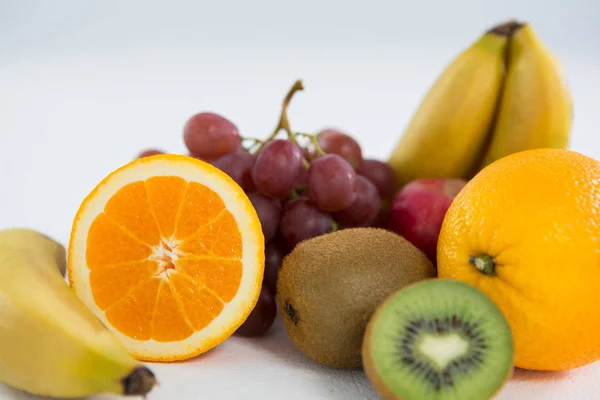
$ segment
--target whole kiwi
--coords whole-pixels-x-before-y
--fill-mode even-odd
[[[378,306],[390,295],[398,290],[415,282],[436,276],[436,269],[424,254],[404,238],[387,230],[376,228],[349,228],[322,235],[302,242],[284,259],[277,281],[278,303],[286,331],[294,345],[308,357],[320,364],[335,368],[359,368],[362,364],[361,349],[365,330],[370,318]]]

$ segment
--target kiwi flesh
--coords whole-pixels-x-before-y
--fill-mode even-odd
[[[277,300],[285,328],[293,344],[308,357],[320,364],[335,368],[359,368],[362,364],[362,342],[367,323],[379,304],[398,289],[421,280],[436,277],[436,270],[426,256],[409,242],[397,234],[379,228],[349,228],[319,236],[302,242],[284,258],[277,280]]]
[[[467,283],[450,279],[432,279],[413,284],[392,295],[379,306],[369,322],[363,344],[363,366],[367,376],[380,396],[389,400],[479,400],[490,399],[501,389],[512,373],[514,345],[508,322],[498,308],[483,292]]]

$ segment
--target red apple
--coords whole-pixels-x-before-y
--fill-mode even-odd
[[[432,262],[436,265],[436,251],[438,238],[444,217],[453,199],[465,185],[467,181],[460,179],[438,179],[418,179],[407,184],[395,195],[391,205],[390,218],[391,229],[402,236],[425,253]]]

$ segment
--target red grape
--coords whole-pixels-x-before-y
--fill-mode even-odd
[[[265,242],[270,241],[278,231],[282,210],[281,204],[279,200],[265,196],[258,192],[253,192],[248,194],[248,197],[253,205],[258,215],[261,224]]]
[[[382,205],[381,209],[372,225],[374,227],[383,229],[388,230],[392,230],[390,210],[388,206],[386,209],[385,205]]]
[[[396,182],[396,177],[394,172],[388,164],[374,159],[364,159],[357,173],[365,177],[375,185],[382,199],[390,198],[394,193]]]
[[[360,227],[371,226],[375,221],[381,208],[381,199],[375,185],[366,178],[362,176],[356,176],[357,194],[355,199],[349,207],[332,215],[335,220],[345,227]]]
[[[203,161],[209,163],[211,163],[217,160],[210,160],[204,159],[193,154],[189,153],[188,152],[187,156]]]
[[[255,186],[252,177],[252,171],[255,161],[255,156],[252,154],[244,150],[239,150],[234,152],[226,154],[213,161],[212,164],[224,172],[229,176],[246,192],[254,190]]]
[[[155,155],[164,154],[164,151],[157,149],[147,149],[138,154],[136,158],[141,158]]]
[[[203,112],[194,115],[187,121],[184,127],[184,142],[191,154],[201,159],[211,161],[241,148],[241,143],[238,128],[229,120],[217,114],[208,112]]]
[[[332,154],[336,154],[340,156],[350,163],[351,166],[356,170],[359,168],[362,162],[362,152],[359,144],[351,137],[343,133],[333,129],[325,129],[319,133],[318,142],[321,148],[325,153]]]
[[[250,337],[259,336],[265,334],[272,326],[276,316],[276,304],[274,296],[269,289],[263,286],[260,293],[257,303],[244,323],[239,327],[235,333],[238,336]]]
[[[312,161],[309,170],[307,187],[309,196],[321,210],[333,212],[342,210],[350,206],[356,197],[357,192],[356,181],[356,174],[350,165],[340,156],[333,154],[330,154],[320,157]]]
[[[265,250],[265,265],[263,285],[266,285],[274,294],[276,291],[276,285],[278,274],[283,258],[287,255],[288,251],[283,240],[280,236],[276,236],[274,239],[267,243]]]
[[[303,165],[300,171],[296,181],[295,187],[304,186],[306,186],[308,181],[308,168]]]
[[[280,231],[289,250],[291,250],[299,243],[303,241],[332,231],[333,227],[333,221],[330,215],[318,209],[314,202],[307,197],[301,196],[286,203],[280,225]]]
[[[259,153],[252,171],[252,175],[256,188],[262,193],[267,196],[281,199],[285,199],[289,196],[295,185],[302,166],[302,149],[290,141],[281,139],[277,139],[267,143]]]

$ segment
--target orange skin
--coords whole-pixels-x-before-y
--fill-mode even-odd
[[[438,254],[438,277],[465,281],[478,287],[496,303],[508,319],[515,341],[515,367],[537,370],[568,370],[600,360],[600,185],[600,162],[569,150],[547,149],[525,151],[508,156],[488,166],[469,182],[456,198],[446,214],[439,239]]]

